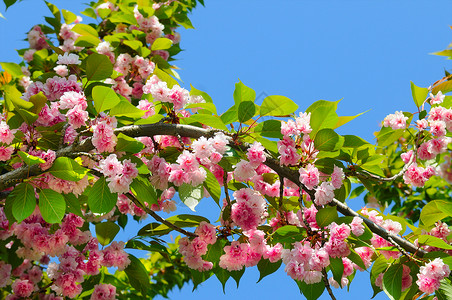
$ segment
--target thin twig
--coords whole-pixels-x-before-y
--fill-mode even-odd
[[[198,235],[194,233],[190,232],[187,231],[175,225],[159,216],[159,215],[147,207],[141,204],[133,195],[129,194],[125,195],[136,205],[142,209],[156,220],[169,227],[189,237],[197,237]]]
[[[326,288],[332,300],[336,300],[336,299],[331,288],[329,283],[328,280],[327,275],[328,277],[326,270],[324,269],[322,269],[323,280]]]

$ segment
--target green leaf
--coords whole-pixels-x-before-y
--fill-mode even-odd
[[[203,166],[207,174],[206,179],[203,184],[206,189],[209,193],[211,197],[215,200],[215,201],[220,207],[221,187],[217,179],[213,173],[208,169]]]
[[[448,81],[443,82],[434,86],[432,90],[432,92],[435,96],[440,90],[443,94],[450,93],[448,92],[452,91],[452,80],[448,80]]]
[[[243,123],[247,121],[252,118],[255,114],[256,110],[255,105],[253,101],[241,101],[238,108],[238,118],[239,122]]]
[[[6,202],[8,203],[12,203],[12,214],[15,219],[20,222],[32,214],[36,207],[36,199],[33,186],[28,183],[21,183],[15,187],[7,197]]]
[[[205,222],[210,223],[208,219],[204,217],[195,215],[185,214],[181,214],[179,215],[173,216],[166,219],[166,221],[168,221],[178,227],[183,227],[181,228],[190,227],[198,227],[200,223],[204,221]]]
[[[336,133],[333,129],[328,128],[324,128],[319,131],[316,135],[314,141],[315,148],[321,151],[333,151],[337,150],[341,148],[344,142],[344,138]]]
[[[233,95],[235,105],[237,109],[241,102],[245,101],[249,101],[254,102],[255,98],[256,98],[256,94],[254,90],[250,88],[245,85],[239,80],[239,82],[235,84],[235,89]]]
[[[296,281],[301,293],[305,296],[307,300],[315,300],[319,298],[323,293],[325,289],[325,285],[323,281],[321,281],[318,283],[311,284],[307,284],[304,282]]]
[[[280,267],[282,263],[282,260],[280,260],[274,263],[272,263],[267,259],[261,259],[258,264],[257,267],[259,271],[260,275],[259,280],[256,282],[259,282],[265,277],[277,271]]]
[[[153,75],[155,75],[161,80],[167,83],[167,87],[171,89],[174,85],[178,85],[178,82],[166,72],[162,70],[156,66],[154,70]]]
[[[338,117],[338,121],[334,127],[334,129],[339,127],[351,121],[357,117],[360,116],[369,111],[368,109],[367,111],[360,113],[354,116],[340,116]]]
[[[400,298],[401,294],[402,284],[403,264],[395,264],[391,266],[390,266],[388,270],[384,273],[383,280],[383,289],[390,299],[395,300],[401,299]]]
[[[206,102],[207,103],[213,103],[213,102],[212,98],[206,93],[207,92],[201,91],[195,88],[190,84],[191,89],[190,91],[190,95],[194,96],[198,96],[198,95],[203,97],[203,98]],[[216,114],[216,110],[214,113]]]
[[[401,129],[393,130],[392,128],[388,127],[383,127],[380,131],[377,136],[378,144],[379,146],[384,147],[388,146],[392,144],[400,138],[403,134],[405,130],[406,129]]]
[[[107,222],[98,223],[95,225],[96,237],[102,246],[105,246],[111,243],[117,234],[119,232],[120,228],[116,223],[109,221]]]
[[[319,227],[321,228],[327,226],[333,222],[337,220],[338,216],[337,212],[336,207],[324,207],[317,212],[316,217],[316,221]]]
[[[76,20],[77,16],[73,13],[70,11],[63,9],[61,11],[66,24],[70,24],[74,22]]]
[[[266,120],[266,121],[259,123],[254,129],[254,133],[258,133],[262,136],[266,137],[282,139],[283,135],[281,133],[281,121],[277,120]]]
[[[350,249],[350,253],[347,257],[353,262],[363,269],[366,269],[366,267],[361,257],[352,249]]]
[[[6,71],[14,77],[22,77],[24,76],[21,69],[20,65],[10,62],[0,62],[0,66]]]
[[[438,200],[435,201],[438,209],[447,214],[447,216],[451,217],[452,215],[452,203],[448,201]]]
[[[18,154],[27,165],[31,166],[36,164],[45,163],[45,160],[44,160],[40,158],[29,154],[22,151],[18,151]]]
[[[221,119],[224,124],[230,124],[235,122],[238,121],[238,111],[236,106],[233,106],[226,111],[226,112],[221,115]]]
[[[291,244],[298,241],[302,240],[305,236],[305,229],[291,225],[286,225],[277,229],[273,234],[273,242],[276,243],[278,242],[282,244]]]
[[[33,113],[38,114],[40,113],[42,109],[45,105],[47,101],[47,97],[44,95],[42,91],[37,94],[31,96],[29,100],[34,106],[32,110]]]
[[[140,118],[144,115],[144,111],[138,108],[126,100],[121,100],[117,105],[110,109],[110,115],[115,116],[123,116],[133,118]]]
[[[157,38],[152,44],[151,49],[152,51],[159,50],[164,50],[168,49],[172,46],[172,42],[170,39],[166,38]]]
[[[315,137],[315,135],[320,129],[327,128],[334,128],[339,121],[339,118],[336,112],[338,102],[341,101],[332,102],[324,100],[319,100],[314,103],[307,108],[306,113],[311,113],[310,120],[310,125],[312,129],[311,137]]]
[[[63,194],[64,197],[66,201],[66,210],[68,213],[72,213],[81,217],[84,217],[83,213],[81,211],[80,201],[79,200],[74,194],[70,193],[71,194]]]
[[[128,46],[134,50],[138,50],[139,48],[143,46],[142,42],[138,41],[139,40],[135,40],[129,41],[130,40],[125,40],[123,43]],[[125,73],[124,75],[126,75]]]
[[[102,80],[108,78],[112,75],[113,71],[113,66],[109,58],[105,55],[95,53],[91,53],[85,60],[86,64],[86,75],[88,81],[98,80]]]
[[[88,171],[87,169],[83,167],[74,160],[70,158],[66,157],[58,157],[54,162],[52,166],[49,171],[52,175],[58,178],[70,181],[79,181],[87,175]]]
[[[370,278],[373,290],[374,290],[374,294],[372,298],[381,291],[381,289],[375,285],[375,281],[380,274],[384,272],[387,268],[389,264],[389,263],[382,254],[375,261],[372,266],[372,268],[370,274]]]
[[[241,270],[235,271],[231,271],[230,273],[232,278],[236,281],[237,287],[238,289],[239,285],[239,282],[244,273],[246,268],[244,266]]]
[[[178,190],[180,199],[193,211],[195,211],[194,207],[195,208],[203,197],[204,192],[203,187],[202,185],[201,185],[194,187],[192,185],[186,184],[185,183],[180,186]]]
[[[97,10],[98,13],[100,18],[105,19],[111,12],[111,10],[107,8],[102,8]]]
[[[98,33],[95,28],[91,27],[90,25],[78,23],[77,25],[76,23],[72,29],[72,31],[79,34],[83,36],[90,36],[97,37],[99,36]]]
[[[343,275],[344,267],[342,260],[342,258],[338,257],[335,258],[331,257],[330,258],[330,265],[329,265],[333,274],[333,277],[335,281],[341,285],[341,279]]]
[[[118,152],[137,153],[144,149],[144,144],[136,140],[136,139],[123,134],[124,133],[119,133],[117,137],[118,139],[115,149]]]
[[[113,23],[124,23],[132,25],[136,25],[138,23],[132,14],[123,13],[119,12],[121,13],[117,13],[110,17],[109,20]]]
[[[350,148],[358,148],[362,146],[372,146],[372,145],[363,139],[357,136],[353,135],[344,135],[344,142],[343,147]]]
[[[118,197],[117,193],[111,193],[107,183],[105,177],[100,177],[96,182],[89,192],[88,199],[88,203],[90,210],[94,213],[98,213],[102,214],[110,212],[116,204]]]
[[[260,109],[260,115],[263,116],[269,115],[270,116],[285,116],[289,115],[293,113],[298,109],[298,105],[290,99],[284,96],[276,95],[271,95],[273,96],[268,96],[264,99]]]
[[[142,295],[146,295],[151,288],[150,280],[150,276],[148,272],[141,261],[133,255],[129,254],[128,258],[129,258],[131,262],[124,270],[128,278],[130,283],[137,291],[141,291]]]
[[[88,47],[86,48],[92,47],[96,47],[100,42],[99,38],[92,36],[85,36],[81,35],[83,36],[79,36],[74,43],[75,46],[80,47]]]
[[[108,87],[102,86],[95,86],[92,91],[92,95],[94,102],[94,106],[98,114],[99,113],[108,110],[112,108],[117,105],[120,101],[119,97],[116,94],[114,90]]]
[[[226,126],[220,117],[212,115],[200,114],[195,114],[183,120],[188,124],[189,124],[197,122],[210,126],[214,128],[223,130],[227,131],[228,130]]]
[[[429,92],[428,88],[421,88],[417,86],[412,82],[410,80],[412,96],[415,104],[418,108],[423,104],[427,97]]]
[[[215,275],[222,285],[223,291],[223,293],[225,293],[225,289],[226,283],[231,276],[229,271],[226,270],[220,267],[216,267],[218,268],[215,268],[214,273]]]
[[[132,192],[138,200],[139,201],[144,205],[144,202],[147,202],[149,204],[158,204],[158,199],[156,191],[154,187],[150,184],[148,180],[140,176],[137,176],[133,181],[130,186]]]
[[[427,245],[432,246],[438,248],[450,250],[452,249],[452,246],[447,243],[443,240],[439,238],[433,236],[427,235],[422,235],[418,237],[418,243],[421,245]]]
[[[63,218],[65,214],[66,208],[66,202],[62,194],[59,193],[50,189],[42,189],[39,194],[39,208],[42,216],[45,221],[49,223],[60,223]]]
[[[162,236],[160,235],[165,235],[172,231],[172,229],[165,225],[158,223],[149,223],[143,227],[138,231],[138,235],[141,236],[152,236],[157,235]]]
[[[438,206],[439,200],[434,200],[436,201],[431,201],[426,204],[422,209],[420,216],[420,220],[423,225],[427,227],[428,227],[434,224],[438,221],[448,216],[448,214],[444,212]]]

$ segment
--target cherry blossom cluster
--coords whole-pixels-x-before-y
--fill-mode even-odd
[[[425,294],[430,294],[439,289],[441,280],[450,275],[450,269],[448,265],[443,262],[440,258],[437,258],[423,266],[420,267],[420,271],[417,275],[418,279],[416,283],[421,291],[427,293]]]
[[[116,154],[110,154],[109,156],[99,162],[99,168],[102,173],[107,179],[109,188],[112,193],[116,193],[123,194],[129,192],[131,184],[134,178],[136,178],[138,174],[138,170],[135,163],[132,163],[130,159],[126,159],[121,162],[118,159]]]
[[[14,147],[10,146],[9,146],[12,142],[14,139],[14,135],[16,131],[17,130],[11,130],[8,124],[0,118],[0,161],[8,161],[11,157],[11,156],[14,151]]]

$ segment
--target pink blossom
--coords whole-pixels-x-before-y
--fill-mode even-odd
[[[322,182],[322,184],[316,188],[315,195],[315,200],[314,200],[317,205],[325,205],[329,203],[333,200],[334,196],[334,188],[331,183],[327,182]]]
[[[11,147],[0,146],[0,161],[8,161],[11,157],[11,156],[14,151],[14,147],[11,146]]]
[[[120,175],[115,175],[117,176],[107,178],[109,190],[113,193],[117,193],[121,194],[129,192],[130,188],[129,186],[132,182],[132,180],[124,176]]]
[[[90,300],[112,300],[116,299],[116,287],[110,284],[99,284],[94,286],[94,290],[92,294],[91,295]]]
[[[301,183],[305,185],[308,189],[312,189],[317,185],[319,184],[319,180],[320,174],[317,168],[312,164],[308,164],[306,168],[300,168],[299,170],[300,176],[299,178]]]
[[[406,122],[408,119],[408,117],[405,117],[403,113],[401,111],[397,111],[393,114],[391,114],[386,117],[383,122],[383,126],[386,127],[390,127],[395,130],[398,129],[405,129],[406,127]]]
[[[12,289],[15,295],[16,295],[20,297],[27,297],[31,295],[34,289],[34,287],[33,283],[28,280],[23,280],[17,279],[12,285]]]
[[[113,152],[116,145],[117,139],[113,131],[113,128],[104,121],[97,123],[97,125],[93,126],[93,132],[92,143],[96,148],[98,152]]]
[[[59,101],[60,106],[59,108],[64,110],[65,109],[69,109],[73,108],[79,104],[84,111],[87,107],[87,103],[86,98],[83,93],[79,92],[72,91],[68,91],[63,94],[60,98],[60,103]]]
[[[239,181],[247,181],[249,180],[256,175],[256,173],[252,165],[248,161],[242,160],[235,166],[234,173],[234,178]]]
[[[123,170],[123,166],[122,165],[117,158],[116,154],[110,154],[107,158],[103,159],[99,162],[99,166],[100,170],[105,176],[110,176],[108,177],[115,176],[121,174]]]
[[[331,182],[333,186],[335,189],[339,189],[342,185],[342,182],[345,177],[344,173],[342,169],[343,168],[337,167],[335,164],[334,166],[334,170],[332,174],[331,175]]]
[[[4,261],[0,261],[0,288],[3,288],[11,284],[11,271],[12,267],[10,264],[6,264]]]
[[[246,262],[247,258],[248,248],[249,246],[246,244],[240,243],[237,241],[233,241],[230,246],[225,246],[224,249],[225,254],[223,254],[220,258],[219,266],[224,269],[226,269],[229,271],[237,271],[242,269]]]
[[[66,77],[68,74],[68,70],[67,66],[63,65],[56,65],[58,66],[54,67],[54,71],[60,76],[62,77]]]
[[[266,157],[264,152],[265,148],[258,142],[254,142],[252,146],[248,148],[247,153],[247,157],[252,166],[257,166],[266,161]]]
[[[279,261],[281,258],[283,247],[280,243],[277,243],[277,244],[271,247],[272,246],[266,246],[266,249],[263,254],[263,257],[273,263]]]
[[[418,120],[416,121],[416,125],[417,129],[421,131],[425,130],[428,126],[428,124],[427,120],[423,119],[422,120]]]
[[[6,122],[2,121],[0,123],[0,142],[8,145],[12,142],[14,138],[14,134],[12,130],[10,130],[9,126]]]
[[[434,136],[441,137],[446,135],[446,123],[443,121],[431,121],[430,123],[429,121],[430,129],[430,134],[431,132]]]
[[[76,64],[77,65],[81,64],[81,62],[78,55],[73,53],[68,53],[66,52],[62,55],[58,55],[58,59],[57,64],[62,65]]]
[[[431,93],[430,94],[430,104],[432,105],[436,104],[440,104],[444,101],[445,97],[445,94],[444,96],[440,90],[435,96]]]
[[[76,105],[75,107],[69,110],[66,114],[67,120],[68,118],[68,123],[75,129],[79,128],[86,125],[86,121],[90,118],[88,112],[83,109],[81,105]]]
[[[200,137],[200,138],[193,142],[192,145],[193,150],[196,157],[201,159],[204,158],[209,158],[211,154],[215,151],[215,149],[208,140],[204,137]]]
[[[363,219],[359,217],[354,217],[350,225],[352,232],[355,236],[359,236],[363,234],[365,230],[365,228],[363,224],[362,226],[363,220]]]
[[[412,151],[414,150],[410,150],[410,151],[401,154],[401,158],[406,165],[412,158],[414,152]]]
[[[203,240],[208,244],[214,244],[217,240],[215,227],[211,224],[204,221],[202,221],[196,229],[195,232],[198,236],[199,238]]]
[[[334,222],[333,222],[329,225],[330,231],[330,238],[333,239],[337,239],[344,240],[349,236],[351,231],[349,226],[345,224],[341,224],[339,225]]]

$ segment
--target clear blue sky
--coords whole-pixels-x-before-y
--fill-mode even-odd
[[[388,114],[398,110],[415,111],[411,97],[410,80],[419,86],[426,87],[444,75],[444,68],[451,70],[451,63],[443,58],[427,54],[445,48],[452,40],[451,19],[452,1],[419,1],[415,0],[385,1],[298,1],[294,0],[274,1],[263,0],[231,1],[206,0],[206,7],[197,7],[191,18],[196,30],[182,31],[181,47],[186,50],[179,54],[176,63],[181,69],[180,74],[187,89],[190,83],[211,95],[221,113],[233,104],[232,94],[235,82],[239,80],[256,90],[257,95],[285,95],[299,104],[301,110],[305,109],[313,102],[320,99],[331,100],[343,99],[339,105],[339,115],[353,115],[371,109],[371,111],[343,127],[339,133],[360,135],[372,143],[373,132],[378,130],[378,124]],[[251,269],[246,271],[238,290],[232,281],[228,282],[225,296],[221,291],[221,284],[215,279],[208,280],[193,294],[190,286],[170,294],[170,299],[247,299],[302,298],[294,282],[280,270],[277,275],[270,276],[255,284],[259,277],[257,270]],[[25,0],[19,4],[12,7],[5,14],[3,5],[1,12],[8,20],[0,20],[0,35],[3,43],[0,49],[0,61],[18,61],[13,49],[25,48],[26,44],[22,41],[32,25],[41,22],[43,14],[50,15],[42,1]],[[334,290],[338,299],[368,299],[372,296],[368,273],[362,273],[352,282],[350,293]],[[64,8],[77,12],[83,7],[75,1],[52,1],[60,8]],[[198,214],[211,213],[209,207],[212,203],[207,200],[201,203],[198,209]],[[355,198],[350,205],[356,209],[362,206]],[[387,299],[382,292],[374,299]],[[181,213],[189,213],[188,209],[181,208]],[[330,299],[325,292],[321,299]]]

